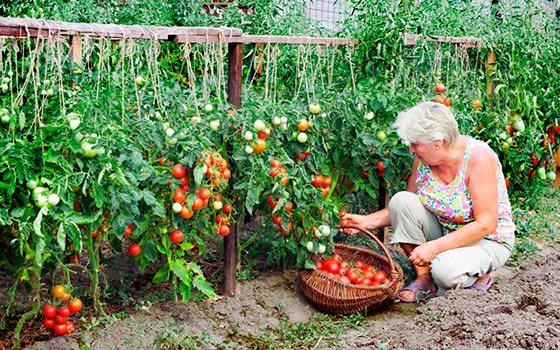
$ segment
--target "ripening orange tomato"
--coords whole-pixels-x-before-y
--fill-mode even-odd
[[[64,286],[60,285],[55,285],[53,288],[52,292],[55,297],[59,299],[63,298],[66,293]]]

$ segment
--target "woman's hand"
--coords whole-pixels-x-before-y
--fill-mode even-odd
[[[368,230],[368,216],[364,215],[356,214],[346,214],[346,215],[341,218],[341,219],[346,220],[345,224],[349,226],[353,226],[358,227],[364,230]],[[341,231],[346,234],[351,235],[355,235],[359,230],[352,228],[342,228]]]
[[[438,244],[436,240],[432,241],[428,241],[416,247],[411,253],[408,259],[412,264],[419,266],[428,266],[435,257],[436,255],[440,253],[440,249],[438,248]]]

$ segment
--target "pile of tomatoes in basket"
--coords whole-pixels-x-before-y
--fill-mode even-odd
[[[317,269],[330,275],[336,278],[339,278],[341,282],[348,284],[362,286],[377,286],[390,282],[385,271],[368,264],[360,260],[356,260],[355,262],[350,262],[343,260],[339,254],[335,253],[329,258],[326,258],[315,264]]]

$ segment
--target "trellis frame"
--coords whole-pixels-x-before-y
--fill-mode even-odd
[[[70,55],[73,62],[80,64],[82,59],[82,41],[83,37],[113,40],[134,39],[140,40],[144,39],[168,41],[182,43],[228,43],[227,101],[237,108],[241,107],[241,101],[243,66],[243,44],[256,43],[333,46],[338,45],[353,45],[358,44],[359,40],[343,38],[309,37],[258,35],[244,35],[241,29],[226,27],[174,27],[80,23],[66,22],[37,19],[7,18],[0,18],[0,37],[31,38],[38,38],[56,35],[70,38]],[[222,295],[231,296],[236,294],[236,275],[238,234],[236,225],[232,225],[228,236],[224,237],[224,279],[222,287]]]

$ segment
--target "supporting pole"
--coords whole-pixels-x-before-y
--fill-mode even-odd
[[[232,43],[228,45],[228,102],[238,108],[241,107],[242,67],[242,58],[243,44],[239,43]],[[224,238],[224,269],[223,296],[231,296],[236,294],[236,278],[237,256],[238,234],[238,229],[237,224],[230,225],[230,234]]]

